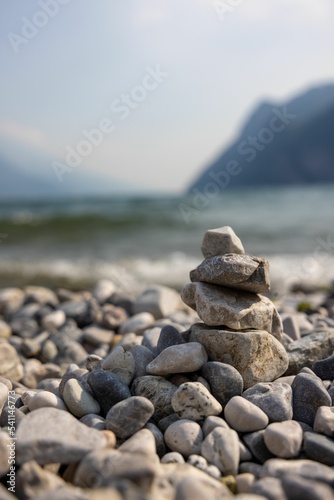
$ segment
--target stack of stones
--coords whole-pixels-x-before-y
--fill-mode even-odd
[[[190,341],[202,343],[211,360],[233,365],[242,376],[245,390],[260,382],[271,382],[285,373],[288,367],[288,356],[281,342],[283,329],[280,317],[272,301],[261,293],[269,292],[270,286],[268,261],[263,258],[246,255],[242,243],[230,227],[226,226],[221,228],[209,230],[205,233],[201,249],[205,259],[190,275],[191,283],[185,286],[180,295],[186,304],[196,311],[203,323],[194,324],[190,330]]]

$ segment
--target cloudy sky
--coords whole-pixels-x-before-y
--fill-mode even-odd
[[[268,99],[280,102],[313,86],[334,81],[334,0],[41,0],[14,0],[0,3],[1,104],[0,113],[0,153],[30,171],[43,168],[39,175],[56,176],[51,163],[55,160],[71,169],[77,161],[76,172],[92,172],[161,191],[181,192],[194,176],[232,140],[247,117],[261,100]]]

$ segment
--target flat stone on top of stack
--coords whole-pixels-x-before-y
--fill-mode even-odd
[[[246,255],[242,243],[230,227],[226,226],[221,228],[206,231],[201,248],[205,259],[190,275],[191,283],[185,286],[181,292],[181,298],[190,307],[195,310],[204,323],[191,326],[191,338],[195,341],[202,343],[207,351],[211,360],[224,362],[236,367],[243,377],[246,388],[260,381],[271,381],[285,373],[288,366],[288,357],[280,341],[282,334],[282,321],[274,305],[269,298],[260,294],[270,291],[269,262],[263,258]],[[245,356],[243,345],[246,339],[250,357]],[[262,364],[265,358],[267,368]],[[224,354],[220,351],[224,345]]]

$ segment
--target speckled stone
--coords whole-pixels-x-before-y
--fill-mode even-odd
[[[140,396],[133,396],[114,405],[109,411],[106,417],[106,428],[113,431],[118,438],[125,439],[131,436],[144,427],[153,414],[154,412],[154,406],[148,399]]]
[[[239,432],[252,432],[264,429],[268,425],[269,421],[268,416],[259,408],[251,402],[240,396],[233,396],[224,408],[224,416],[228,424],[234,429]]]
[[[172,405],[172,398],[177,388],[177,387],[167,380],[161,377],[148,375],[135,379],[132,385],[132,395],[145,397],[151,401],[155,409],[154,415],[153,416],[156,421],[158,421],[174,412]]]
[[[208,462],[216,466],[221,471],[224,476],[229,474],[236,475],[238,470],[240,456],[238,435],[233,429],[225,429],[221,427],[216,427],[204,440],[201,447],[201,455],[208,460]]]
[[[264,442],[269,451],[274,455],[280,458],[294,458],[298,456],[300,452],[303,440],[303,431],[299,423],[293,420],[288,420],[284,422],[278,422],[270,424],[266,429],[264,435]]]
[[[313,426],[316,414],[319,407],[324,406],[331,406],[332,402],[330,396],[324,387],[321,380],[316,376],[305,373],[300,373],[295,378],[292,384],[293,398],[293,419],[299,421],[304,422],[311,426]]]
[[[110,408],[115,404],[131,396],[130,390],[123,380],[117,375],[111,372],[103,370],[94,370],[88,374],[87,381],[91,388],[96,399],[100,405],[101,409],[102,415],[106,416]]]
[[[172,346],[167,348],[158,355],[152,362],[147,365],[146,369],[147,373],[154,375],[164,376],[176,373],[188,373],[198,371],[208,359],[205,349],[200,343],[194,342],[190,342],[186,344]]]
[[[209,416],[219,415],[222,411],[222,406],[201,383],[195,382],[186,382],[179,387],[173,396],[172,401],[172,406],[175,412],[179,417],[196,421],[201,420]]]
[[[243,379],[239,372],[231,365],[224,363],[211,361],[203,364],[202,371],[203,377],[209,382],[212,394],[218,401],[224,407],[233,396],[241,395],[243,388]]]
[[[92,397],[90,393],[85,390],[82,386],[79,381],[74,378],[71,378],[66,382],[63,393],[63,398],[70,412],[77,417],[80,418],[87,414],[96,413],[98,414],[100,411],[100,406],[97,400]]]
[[[188,457],[193,454],[200,454],[201,446],[203,439],[203,434],[200,425],[196,422],[186,419],[182,419],[176,422],[175,422],[168,427],[164,435],[165,441],[168,447],[173,451],[180,452],[184,457]]]
[[[243,392],[242,396],[265,412],[268,417],[270,422],[278,422],[292,419],[293,414],[292,401],[292,390],[290,385],[285,383],[279,383],[275,382],[273,383],[259,383]]]

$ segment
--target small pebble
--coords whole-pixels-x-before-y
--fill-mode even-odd
[[[203,439],[203,434],[200,425],[192,420],[182,419],[171,424],[167,429],[164,434],[165,441],[168,447],[173,451],[179,452],[182,455],[187,458],[191,455],[196,454],[200,454],[201,450],[201,446]]]
[[[147,365],[146,369],[147,373],[154,375],[164,376],[176,373],[185,373],[194,372],[200,370],[208,358],[205,349],[200,343],[194,342],[168,347],[164,350],[151,362]]]
[[[100,406],[98,402],[92,397],[90,393],[85,390],[77,379],[71,378],[66,382],[63,393],[63,398],[70,412],[78,418],[80,418],[88,414],[94,413],[98,414],[100,411]]]
[[[114,405],[109,411],[106,417],[106,428],[113,431],[118,438],[124,439],[128,438],[144,427],[153,414],[154,412],[154,405],[147,399],[140,396],[133,396]]]
[[[239,432],[254,432],[265,428],[269,422],[268,416],[257,406],[244,398],[240,396],[235,396],[226,404],[224,411],[224,416],[228,424],[234,429]]]
[[[221,427],[216,427],[204,440],[201,447],[201,455],[206,458],[209,463],[217,466],[223,475],[227,475],[229,474],[236,475],[238,470],[240,455],[238,434],[232,429],[225,429]]]
[[[172,399],[172,406],[175,412],[179,417],[196,421],[201,420],[209,416],[219,415],[222,411],[222,407],[219,403],[201,383],[195,382],[186,382],[177,389]]]
[[[264,435],[264,442],[269,451],[274,455],[280,458],[294,458],[298,456],[300,452],[303,440],[303,432],[301,426],[294,419],[289,421],[272,423],[266,428]]]

